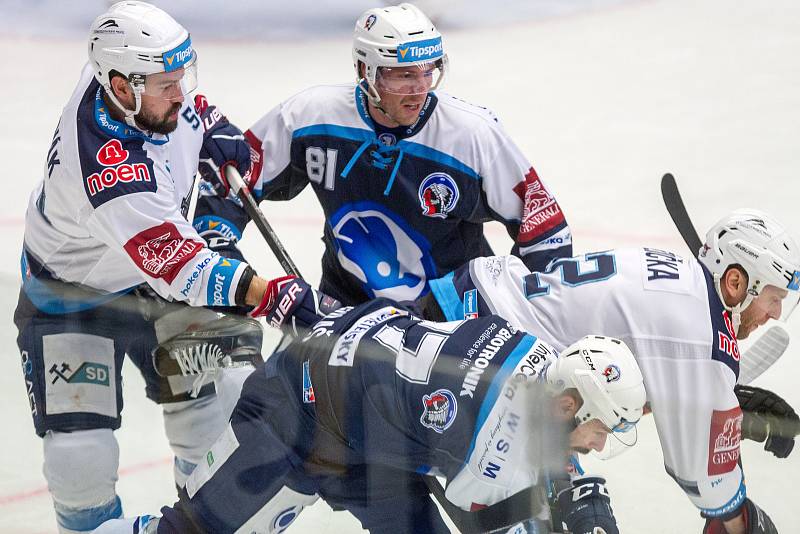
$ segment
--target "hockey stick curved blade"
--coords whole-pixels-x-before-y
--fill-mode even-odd
[[[788,332],[782,327],[778,325],[773,325],[747,350],[742,355],[740,361],[740,371],[738,381],[739,384],[749,384],[775,363],[783,354],[788,346],[790,337]]]

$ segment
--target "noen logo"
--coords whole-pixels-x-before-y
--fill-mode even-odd
[[[122,147],[121,142],[117,139],[111,139],[102,146],[98,151],[96,155],[96,160],[102,165],[107,166],[111,166],[123,163],[128,159],[129,153],[127,150]]]
[[[443,54],[443,47],[441,37],[437,38],[401,44],[397,49],[397,59],[399,63],[410,62],[417,62],[427,60],[440,58]]]

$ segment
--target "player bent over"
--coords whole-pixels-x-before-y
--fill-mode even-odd
[[[580,340],[559,355],[547,344],[496,316],[444,323],[425,321],[385,298],[350,308],[343,308],[328,315],[261,366],[248,379],[228,427],[191,476],[177,504],[162,509],[163,516],[110,521],[96,532],[222,533],[231,532],[282,532],[303,508],[322,496],[332,507],[348,509],[370,532],[448,532],[418,473],[447,477],[446,498],[466,511],[488,506],[531,486],[544,484],[550,468],[564,473],[568,451],[602,450],[607,440],[634,429],[643,411],[645,392],[641,374],[629,349],[619,340],[592,335]],[[599,526],[609,534],[618,532],[602,479],[576,480],[577,491],[567,490],[559,501],[567,526],[574,532],[588,532]],[[281,295],[304,290],[305,283],[295,279]],[[531,511],[548,519],[549,509]]]
[[[54,504],[60,533],[86,532],[123,512],[115,490],[119,449],[113,433],[122,423],[121,367],[126,353],[143,373],[149,398],[163,405],[167,436],[175,455],[176,480],[180,485],[228,422],[208,383],[195,398],[190,395],[190,382],[157,377],[150,360],[151,350],[163,339],[183,330],[189,322],[204,321],[201,306],[258,305],[267,285],[241,258],[225,258],[224,253],[236,255],[227,242],[211,248],[186,219],[198,167],[215,172],[232,162],[245,175],[250,165],[249,148],[241,133],[211,106],[196,108],[185,98],[196,86],[196,54],[187,30],[161,10],[143,2],[124,1],[116,4],[92,23],[89,39],[89,60],[55,130],[43,170],[43,179],[32,193],[27,212],[22,262],[23,285],[15,315],[25,381],[35,428],[44,442],[44,473]],[[165,299],[183,303],[168,305]]]
[[[740,454],[741,437],[766,441],[766,449],[783,458],[791,452],[800,423],[796,412],[774,393],[738,384],[740,355],[737,340],[745,338],[770,319],[787,319],[800,299],[800,250],[783,225],[761,211],[746,208],[725,216],[708,231],[699,259],[682,257],[675,253],[651,247],[609,250],[554,262],[545,272],[530,272],[516,257],[482,257],[431,284],[433,297],[425,299],[426,316],[452,320],[498,314],[520,329],[538,333],[558,350],[588,332],[602,332],[621,339],[632,349],[643,374],[664,455],[665,469],[706,519],[706,534],[776,533],[771,520],[748,497]],[[589,302],[602,303],[602,310],[585,304]]]

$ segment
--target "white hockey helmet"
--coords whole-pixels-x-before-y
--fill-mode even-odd
[[[725,307],[734,314],[733,322],[738,331],[738,316],[768,284],[787,291],[781,304],[780,320],[786,320],[800,300],[800,250],[783,225],[764,212],[748,208],[737,210],[718,221],[707,233],[705,243],[699,252],[699,259],[713,275],[716,290]],[[740,266],[746,273],[748,278],[747,297],[739,305],[732,307],[725,305],[719,282],[727,269],[734,265]]]
[[[180,95],[188,94],[197,87],[196,56],[188,31],[163,10],[145,2],[131,0],[119,2],[111,6],[108,11],[95,19],[91,26],[88,43],[88,55],[96,77],[114,103],[126,113],[126,122],[134,127],[132,117],[140,111],[142,93],[154,96],[175,97],[174,83],[170,95],[164,95],[165,85],[147,83],[147,76],[151,74],[180,71],[182,75],[179,80]],[[114,70],[128,78],[136,98],[135,110],[128,110],[120,104],[110,86],[110,74]]]
[[[435,89],[443,78],[447,65],[447,56],[444,52],[441,35],[427,16],[417,7],[407,2],[396,6],[369,9],[357,19],[354,31],[352,54],[357,79],[366,81],[369,95],[377,105],[380,101],[376,88],[397,94],[418,94]],[[424,75],[424,84],[419,84],[419,77],[414,84],[398,79],[391,70],[401,68],[407,71],[406,67],[418,67]],[[363,76],[359,64],[364,64]]]
[[[618,339],[595,335],[587,335],[563,350],[553,364],[548,367],[546,377],[548,384],[559,390],[574,388],[579,392],[583,402],[575,416],[576,423],[581,424],[593,419],[598,419],[613,432],[625,432],[632,429],[643,415],[643,408],[646,401],[646,394],[642,375],[634,356],[625,343]]]

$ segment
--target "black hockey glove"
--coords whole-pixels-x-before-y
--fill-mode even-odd
[[[746,385],[737,385],[734,389],[743,412],[742,433],[743,438],[759,442],[766,441],[764,448],[780,458],[786,458],[793,450],[795,436],[800,434],[800,418],[792,407],[778,395],[768,390]]]
[[[200,160],[198,169],[203,179],[211,184],[219,196],[226,198],[230,189],[225,173],[225,167],[233,164],[244,178],[250,169],[250,148],[241,130],[229,122],[226,117],[219,112],[215,106],[209,106],[206,98],[202,95],[195,95],[195,110],[200,116],[204,131],[203,142],[200,152]]]
[[[558,493],[558,508],[562,520],[572,534],[592,534],[595,527],[600,527],[608,534],[620,534],[610,503],[610,497],[603,478],[593,477],[573,481],[572,486]]]
[[[745,525],[745,534],[778,534],[778,531],[774,524],[767,514],[749,499],[746,499],[741,508]],[[727,534],[723,521],[717,518],[712,519],[707,518],[702,534]]]

